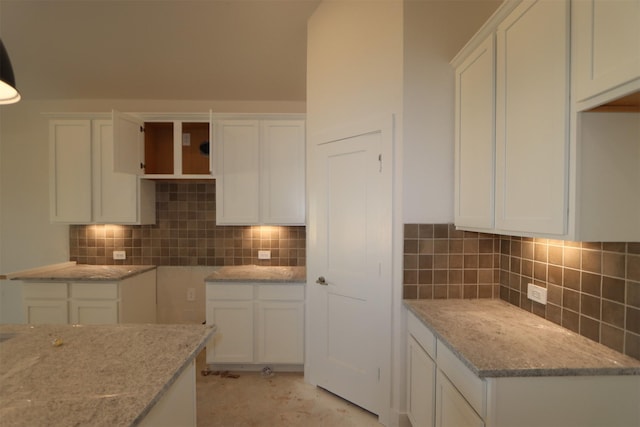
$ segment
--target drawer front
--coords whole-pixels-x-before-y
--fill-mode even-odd
[[[412,312],[408,311],[408,331],[414,338],[424,349],[432,359],[436,360],[436,338],[429,328],[424,325]]]
[[[118,299],[118,283],[71,283],[70,290],[71,298],[76,299]]]
[[[219,285],[207,284],[206,289],[206,298],[209,300],[253,300],[253,284],[229,284]]]
[[[23,282],[23,298],[36,299],[67,299],[67,283],[55,282]]]
[[[279,300],[304,301],[304,285],[288,285],[280,284],[282,285],[261,284],[256,286],[257,292],[257,298],[261,300]]]
[[[437,366],[443,372],[479,415],[484,418],[486,415],[486,385],[485,381],[477,376],[447,347],[443,343],[438,343],[437,362]]]

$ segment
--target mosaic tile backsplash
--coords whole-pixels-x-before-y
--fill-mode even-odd
[[[527,238],[458,231],[452,224],[405,224],[405,242],[404,297],[408,299],[498,297],[508,302],[621,352],[640,359],[640,242],[606,243],[574,242]],[[526,295],[528,282],[547,288],[547,304],[543,305],[529,300]]]
[[[212,266],[241,265],[304,266],[306,262],[306,232],[304,226],[217,226],[215,220],[215,182],[157,182],[156,187],[156,224],[139,226],[119,225],[72,225],[69,232],[70,244],[70,260],[85,264],[99,264],[110,265],[117,264],[169,266]],[[112,250],[126,250],[127,260],[117,261],[112,259]],[[260,249],[271,250],[271,260],[258,260],[256,252]]]

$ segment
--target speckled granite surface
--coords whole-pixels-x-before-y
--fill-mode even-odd
[[[155,266],[149,265],[144,266],[128,265],[94,265],[78,264],[56,268],[47,269],[36,272],[12,275],[11,278],[15,280],[45,281],[118,281],[156,268]]]
[[[129,426],[141,420],[180,374],[204,347],[215,331],[213,326],[189,325],[0,325],[0,422],[2,426]],[[63,344],[55,347],[52,343],[57,337]]]
[[[489,299],[462,300],[457,299],[443,300],[405,300],[404,305],[412,312],[474,372],[481,377],[548,376],[591,375],[640,375],[640,361],[615,351],[546,320],[511,305],[501,300]]]
[[[302,283],[306,282],[306,267],[265,266],[247,265],[245,266],[231,266],[219,267],[210,275],[204,279],[208,282],[281,282]]]

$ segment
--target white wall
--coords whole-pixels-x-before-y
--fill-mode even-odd
[[[125,112],[208,112],[211,108],[215,112],[262,112],[305,113],[305,102],[251,102],[126,100],[60,100],[34,101],[22,100],[18,104],[0,106],[0,275],[44,265],[69,261],[68,226],[49,223],[49,212],[48,121],[43,112],[108,112],[114,109]],[[20,289],[14,283],[0,281],[0,322],[21,322]]]
[[[307,127],[309,135],[378,114],[402,114],[402,2],[398,0],[376,1],[358,1],[343,0],[322,2],[309,20],[307,39]]]
[[[454,142],[454,74],[449,62],[495,10],[502,0],[408,0],[404,6],[404,88],[403,183],[403,222],[408,223],[440,223],[453,222]]]

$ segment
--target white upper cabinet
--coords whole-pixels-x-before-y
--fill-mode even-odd
[[[92,189],[91,120],[50,120],[49,125],[49,133],[50,211],[51,222],[88,223],[92,221]]]
[[[283,225],[303,225],[305,221],[305,158],[304,151],[305,141],[304,120],[247,120],[224,119],[216,122],[216,154],[218,161],[218,171],[216,185],[216,209],[217,225],[255,225],[260,224]]]
[[[455,76],[456,80],[455,153],[455,224],[459,226],[475,227],[489,229],[494,227],[495,114],[495,56],[494,37],[492,33],[488,38],[469,55],[456,69]]]
[[[92,163],[93,195],[92,199],[93,213],[93,222],[102,223],[133,224],[155,224],[155,184],[151,181],[139,179],[136,175],[114,172],[113,127],[111,120],[93,120],[92,125],[92,145],[93,159]]]
[[[496,228],[509,232],[540,233],[562,236],[566,231],[569,130],[569,1],[522,1],[497,27],[496,144]]]
[[[639,78],[637,72],[639,34],[638,1],[581,1],[507,0],[451,62],[456,71],[455,198],[455,223],[458,228],[503,234],[585,241],[637,241],[640,237],[640,146]],[[491,48],[491,37],[495,37],[495,63]],[[492,101],[495,93],[495,117]],[[493,75],[495,65],[495,92]]]
[[[260,173],[260,133],[259,122],[254,120],[222,120],[217,123],[216,143],[219,166],[219,175],[216,181],[216,223],[222,225],[258,224],[260,219],[260,185],[259,181]]]
[[[266,120],[261,122],[261,208],[262,224],[305,224],[305,129],[304,122],[297,120]]]
[[[74,224],[102,223],[125,224],[146,224],[155,223],[155,186],[153,182],[141,180],[135,175],[113,172],[114,162],[113,144],[114,140],[112,120],[70,119],[50,119],[50,221]]]
[[[574,99],[578,104],[578,108],[582,110],[604,104],[628,94],[640,91],[640,0],[581,0],[572,2],[572,25],[573,51],[572,55],[574,88]]]

